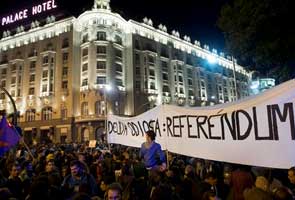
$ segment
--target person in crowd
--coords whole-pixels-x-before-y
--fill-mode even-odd
[[[291,191],[293,197],[295,200],[295,167],[293,167],[289,169],[288,172],[288,178],[290,182],[289,187],[289,188]]]
[[[160,171],[164,171],[166,168],[166,162],[165,155],[162,150],[161,147],[161,145],[155,142],[156,135],[154,131],[152,130],[148,130],[145,135],[146,135],[146,142],[145,142],[141,145],[140,154],[140,158],[143,158],[146,169],[151,170]]]
[[[203,194],[202,199],[203,200],[218,200],[217,196],[216,196],[215,192],[211,191],[207,191]]]
[[[255,186],[250,189],[251,188],[246,188],[243,193],[244,199],[247,200],[271,200],[272,198],[269,192],[269,184],[268,180],[265,177],[261,176],[256,177]]]
[[[87,174],[84,170],[82,165],[78,160],[75,160],[71,161],[70,166],[71,174],[65,177],[63,181],[62,186],[63,188],[68,189],[71,195],[77,192],[85,192],[93,196],[97,195],[98,191],[97,185],[95,180],[93,176],[91,174]]]
[[[295,198],[292,198],[292,196],[288,189],[288,188],[282,186],[277,188],[273,191],[273,196],[272,194],[273,200],[292,200]]]
[[[16,162],[12,163],[8,166],[9,174],[10,174],[8,178],[7,185],[6,183],[7,187],[8,188],[15,198],[19,199],[23,199],[23,192],[22,194],[23,189],[23,185],[21,180],[19,177],[21,168],[18,162],[14,161]]]
[[[115,182],[115,183],[110,184],[106,192],[105,199],[106,200],[121,200],[122,198],[123,192],[122,188],[120,184]]]
[[[19,176],[19,177],[21,180],[23,185],[24,193],[25,197],[29,192],[29,190],[33,180],[34,177],[35,179],[35,174],[33,169],[32,162],[28,160],[25,160],[22,164],[22,170]]]
[[[210,191],[214,192],[214,193],[216,197],[218,192],[217,189],[217,174],[216,176],[215,172],[210,172],[210,171],[206,173],[205,172],[204,179],[196,188],[196,194],[195,198],[198,199],[202,199],[205,193]]]
[[[231,191],[229,195],[228,199],[239,200],[244,200],[243,193],[243,192],[246,188],[250,188],[254,185],[254,181],[251,173],[249,172],[250,170],[248,166],[240,165],[238,165],[236,169],[236,170],[233,171],[231,175],[231,182],[230,180],[231,187]]]
[[[58,169],[56,168],[55,163],[53,159],[49,159],[51,160],[47,160],[46,163],[45,167],[45,171],[41,172],[40,175],[49,175],[54,173],[58,173]]]
[[[185,168],[185,172],[183,182],[182,180],[183,191],[183,195],[184,199],[193,199],[194,193],[197,189],[197,180],[195,176],[194,169],[191,165],[187,165]]]

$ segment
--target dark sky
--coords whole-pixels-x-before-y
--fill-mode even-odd
[[[224,39],[222,34],[216,25],[221,6],[229,0],[184,0],[180,1],[174,0],[111,0],[111,7],[113,11],[119,13],[126,19],[133,19],[142,23],[142,20],[145,16],[152,19],[154,26],[156,26],[161,23],[167,26],[169,34],[174,29],[179,31],[182,38],[186,35],[190,36],[193,42],[196,39],[200,41],[202,45],[206,44],[210,45],[210,49],[215,48],[220,52],[224,46]],[[90,9],[93,5],[94,0],[55,0],[60,10],[61,10],[68,15],[74,15],[76,17],[84,11]],[[0,15],[2,17],[15,12],[24,8],[28,8],[39,3],[45,2],[47,0],[1,0]]]

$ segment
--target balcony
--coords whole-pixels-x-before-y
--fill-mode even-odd
[[[1,62],[0,60],[0,65],[7,64],[8,64],[8,60],[2,60]]]

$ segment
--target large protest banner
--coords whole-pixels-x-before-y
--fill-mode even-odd
[[[162,145],[162,148],[172,152],[189,156],[219,161],[266,167],[281,168],[289,168],[295,165],[295,121],[294,116],[295,104],[295,79],[287,82],[258,95],[235,102],[208,107],[202,107],[196,108],[167,105],[162,105],[138,116],[130,118],[124,118],[112,115],[108,115],[108,141],[111,143],[123,144],[129,146],[140,147],[141,143],[145,141],[145,130],[152,129],[157,133],[156,141]]]

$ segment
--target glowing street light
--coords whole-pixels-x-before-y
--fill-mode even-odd
[[[107,93],[111,91],[112,89],[111,85],[106,84],[105,86],[104,84],[104,94],[105,110],[105,130],[107,142],[108,143],[108,147],[110,150],[110,146],[108,140],[108,123],[107,125],[108,110],[107,95]]]
[[[207,60],[210,64],[214,64],[217,63],[217,60],[215,56],[213,55],[207,55]]]

